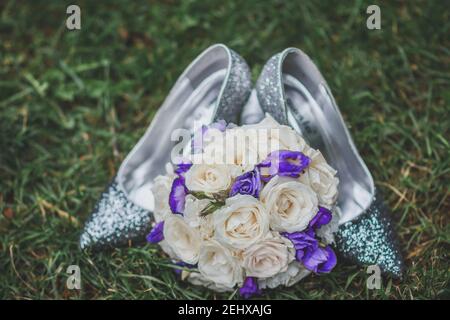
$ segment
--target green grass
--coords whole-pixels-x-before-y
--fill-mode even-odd
[[[366,270],[356,266],[340,264],[333,273],[322,277],[312,276],[292,288],[266,292],[263,298],[300,299],[410,299],[449,298],[450,187],[450,58],[450,13],[444,1],[409,1],[381,3],[382,29],[371,31],[365,28],[367,1],[308,1],[302,4],[298,1],[188,1],[181,3],[174,0],[125,3],[120,1],[79,2],[82,10],[82,30],[69,32],[65,27],[67,1],[10,1],[0,3],[0,298],[15,299],[119,299],[229,298],[237,295],[214,293],[182,283],[174,273],[167,259],[153,246],[118,249],[108,253],[86,254],[79,251],[77,242],[83,224],[101,191],[114,174],[127,153],[142,134],[179,74],[195,56],[212,43],[223,42],[237,51],[250,63],[255,80],[266,59],[289,45],[301,48],[318,64],[334,93],[357,145],[377,183],[386,195],[406,259],[407,271],[403,282],[384,277],[382,290],[366,290]],[[65,289],[66,269],[71,263],[81,266],[82,291]]]

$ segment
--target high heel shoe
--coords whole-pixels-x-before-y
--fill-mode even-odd
[[[151,213],[154,206],[154,201],[151,189],[153,179],[158,175],[164,173],[165,164],[170,161],[171,150],[175,143],[170,138],[173,130],[182,128],[193,130],[194,121],[206,124],[220,120],[237,123],[239,114],[251,91],[251,78],[248,64],[236,53],[222,44],[217,44],[208,48],[195,59],[178,79],[144,135],[124,160],[112,182],[102,194],[84,228],[80,241],[80,248],[104,249],[128,244],[131,241],[143,241],[151,226]]]
[[[400,278],[403,270],[403,262],[394,233],[388,210],[374,184],[373,178],[358,152],[327,84],[318,69],[308,56],[297,48],[289,48],[275,55],[266,63],[256,85],[257,98],[263,111],[271,114],[279,123],[289,125],[301,133],[312,147],[321,150],[330,165],[337,170],[340,181],[338,201],[338,209],[340,213],[340,225],[336,238],[336,246],[341,255],[363,265],[377,265],[385,272]],[[244,111],[247,115],[253,112]]]

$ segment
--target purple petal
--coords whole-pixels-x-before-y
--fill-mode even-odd
[[[296,258],[299,262],[303,262],[304,257],[309,253],[307,252],[312,252],[316,251],[319,245],[318,240],[314,238],[314,235],[309,234],[305,232],[299,232],[287,233],[285,232],[280,234],[289,239],[293,244],[296,251]]]
[[[176,165],[175,173],[179,175],[183,175],[191,168],[192,164],[192,163],[188,161],[184,161]]]
[[[329,223],[332,219],[332,215],[331,211],[323,207],[319,206],[319,210],[318,212],[310,222],[309,224],[309,228],[316,230],[320,228],[320,227]]]
[[[319,264],[325,262],[327,258],[326,251],[319,247],[315,250],[310,250],[306,251],[304,256],[302,257],[302,261],[304,265],[307,269],[317,273],[318,268]]]
[[[159,222],[155,225],[147,236],[146,238],[147,242],[155,244],[163,240],[164,240],[163,229],[164,231],[164,221],[160,221],[162,222]]]
[[[311,161],[312,160],[301,152],[285,150],[278,150],[270,153],[266,159],[256,166],[261,171],[262,180],[265,182],[269,181],[275,175],[291,177],[296,178],[307,168]]]
[[[169,196],[169,205],[171,209],[172,212],[176,214],[183,214],[185,205],[185,198],[188,192],[188,191],[185,185],[184,179],[181,175],[180,177],[176,178],[173,182]]]
[[[336,264],[337,260],[334,251],[328,246],[324,248],[320,247],[313,251],[309,251],[305,252],[305,256],[302,259],[303,264],[307,269],[312,271],[316,273],[329,273],[333,269]]]
[[[255,169],[249,172],[247,172],[242,175],[237,177],[230,190],[230,197],[231,197],[237,194],[245,194],[255,196],[253,197],[258,198],[262,187],[262,183],[259,171]]]
[[[330,246],[326,246],[325,249],[327,253],[327,261],[320,265],[318,269],[318,273],[328,273],[335,267],[337,263],[337,259],[335,254],[333,250]]]
[[[246,277],[242,287],[239,290],[240,295],[244,298],[247,299],[255,295],[257,295],[261,294],[261,290],[258,287],[257,281],[256,278],[252,277]]]
[[[319,242],[315,237],[315,233],[311,227],[307,231],[288,233],[287,232],[281,233],[282,236],[288,238],[294,245],[296,252],[296,260],[302,263],[307,269],[317,273],[329,273],[335,266],[337,262],[336,256],[332,248],[328,246],[324,248],[319,246]]]

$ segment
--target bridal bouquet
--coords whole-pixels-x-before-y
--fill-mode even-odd
[[[240,295],[246,298],[259,293],[262,289],[293,285],[312,272],[318,274],[330,272],[336,264],[336,257],[331,247],[339,218],[335,209],[338,181],[335,170],[328,165],[321,152],[310,147],[299,134],[289,127],[278,124],[273,118],[267,116],[260,123],[239,127],[219,121],[196,132],[189,145],[190,153],[175,165],[167,165],[167,174],[156,177],[152,190],[155,198],[154,221],[153,228],[147,238],[149,243],[159,243],[160,247],[180,268],[181,278],[195,285],[202,285],[217,291],[230,291],[239,288]]]

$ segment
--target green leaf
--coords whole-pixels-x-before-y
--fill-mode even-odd
[[[204,199],[215,199],[211,196],[206,194],[207,193],[196,191],[190,191],[189,193],[192,195],[196,198],[201,200]]]
[[[217,210],[224,206],[225,202],[221,201],[214,201],[209,204],[200,212],[200,216],[203,217],[204,217],[215,212]]]

